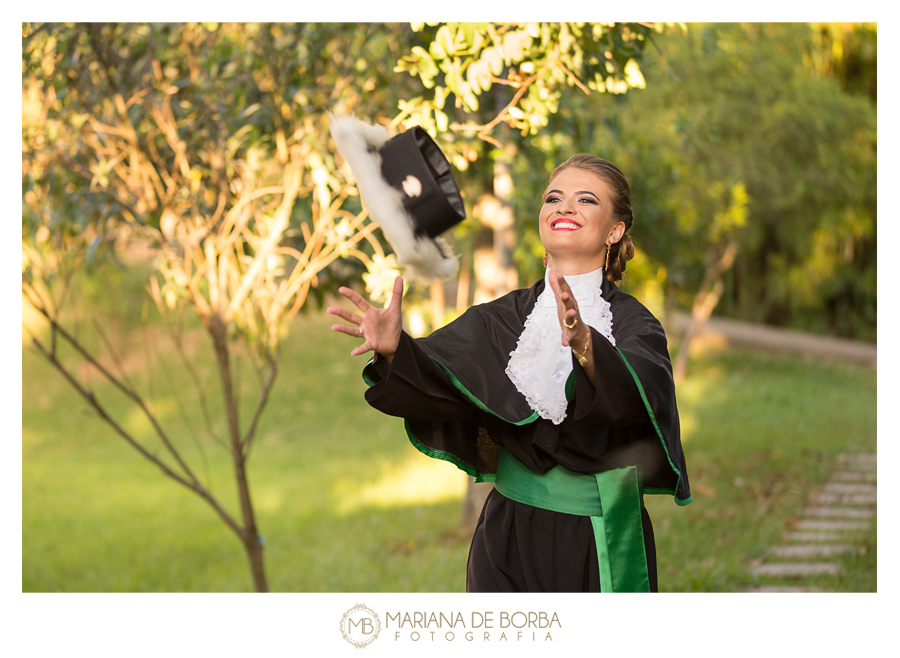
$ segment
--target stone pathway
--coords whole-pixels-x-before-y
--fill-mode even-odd
[[[837,559],[843,554],[859,550],[859,533],[875,526],[877,501],[876,454],[843,454],[838,459],[839,469],[831,474],[823,488],[811,496],[810,505],[803,510],[803,517],[784,534],[780,545],[770,547],[765,558],[751,563],[751,573],[766,584],[748,588],[747,592],[815,592],[823,589],[804,585],[802,579],[824,574],[838,574],[842,567]]]

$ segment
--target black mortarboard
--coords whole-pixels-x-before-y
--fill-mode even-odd
[[[458,187],[452,175],[450,163],[430,135],[418,125],[386,141],[379,150],[382,161],[382,174],[391,186],[404,192],[403,204],[413,220],[416,233],[436,237],[464,219],[465,211]]]
[[[386,128],[366,123],[350,117],[331,117],[330,129],[338,149],[352,170],[361,196],[372,217],[380,226],[409,277],[429,281],[445,279],[457,274],[458,262],[439,235],[464,219],[465,210],[458,186],[453,178],[450,163],[427,132],[418,125],[390,139]]]

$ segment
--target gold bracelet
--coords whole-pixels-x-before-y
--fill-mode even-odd
[[[582,367],[586,367],[588,362],[587,355],[588,350],[591,346],[591,334],[588,329],[588,338],[584,350],[583,354],[578,354],[576,350],[573,347],[572,351],[579,363]]]

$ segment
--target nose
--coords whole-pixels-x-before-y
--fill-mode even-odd
[[[574,210],[571,204],[571,200],[565,197],[563,197],[557,207],[557,212],[564,215],[571,214]]]

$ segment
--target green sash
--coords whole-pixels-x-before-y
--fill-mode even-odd
[[[575,473],[558,465],[543,475],[534,473],[503,448],[497,468],[495,486],[499,493],[515,501],[537,507],[563,513],[591,517],[597,551],[602,592],[650,592],[650,587],[646,553],[641,520],[641,511],[643,506],[642,489],[636,466],[630,466],[591,475]]]

